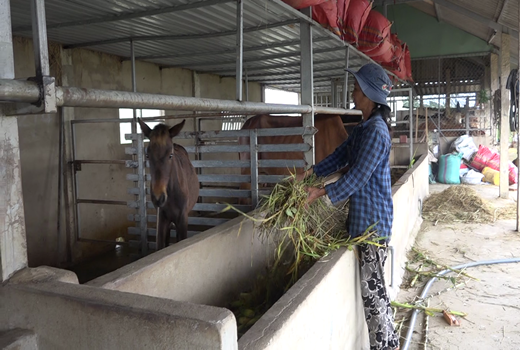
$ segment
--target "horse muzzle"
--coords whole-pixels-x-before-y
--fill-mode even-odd
[[[155,207],[163,207],[165,204],[167,200],[167,194],[164,192],[157,197],[155,194],[152,194],[151,198],[153,203]]]

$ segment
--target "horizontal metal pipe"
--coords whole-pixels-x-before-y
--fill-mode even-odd
[[[35,82],[19,80],[3,79],[0,82],[0,101],[19,102],[23,102],[36,103],[40,98],[40,89],[37,83]]]
[[[127,161],[125,160],[76,160],[73,162],[80,164],[120,164],[125,165]]]
[[[76,203],[79,204],[97,204],[114,205],[118,205],[127,206],[127,201],[104,200],[88,199],[77,199]]]
[[[256,102],[243,102],[224,100],[176,96],[122,91],[91,89],[72,87],[56,87],[57,106],[72,107],[117,108],[140,108],[195,111],[221,111],[249,113],[313,113],[312,108],[308,105],[294,105],[272,104]],[[35,82],[4,79],[0,81],[0,101],[36,103],[40,97],[40,89]],[[335,108],[317,107],[314,112],[328,114],[360,114],[359,111]]]

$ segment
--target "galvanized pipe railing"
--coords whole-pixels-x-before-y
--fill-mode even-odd
[[[317,113],[346,115],[347,114],[361,114],[356,110],[347,110],[340,108],[315,107],[314,111],[310,105],[289,105],[255,102],[241,102],[237,101],[190,97],[122,91],[91,89],[72,87],[65,87],[57,86],[56,91],[56,100],[57,106],[74,107],[115,108],[140,108],[195,111],[220,111],[250,113]],[[4,79],[0,81],[0,101],[37,103],[40,99],[40,88],[36,82]]]

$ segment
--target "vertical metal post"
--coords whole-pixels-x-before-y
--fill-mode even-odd
[[[45,113],[56,113],[57,111],[55,91],[55,81],[54,77],[50,77],[49,58],[47,36],[46,28],[45,5],[44,0],[32,0],[31,5],[33,43],[35,64],[36,76],[42,90],[42,99],[41,104]]]
[[[50,75],[49,63],[49,59],[46,30],[45,11],[44,0],[32,0],[31,3],[32,25],[33,41],[34,54],[36,73],[37,77],[47,76]]]
[[[500,65],[501,69],[501,112],[500,135],[500,175],[499,192],[500,198],[509,198],[508,160],[509,139],[510,135],[509,114],[510,103],[508,98],[509,92],[506,87],[507,78],[510,72],[510,48],[511,38],[509,34],[502,32],[501,37],[501,46],[500,51],[501,61]]]
[[[26,233],[21,175],[17,117],[6,117],[2,106],[0,103],[0,282],[6,282],[15,272],[28,266]],[[10,0],[0,0],[0,79],[14,79],[14,58],[12,42],[10,4]]]
[[[336,84],[336,80],[335,78],[331,78],[331,107],[337,108],[337,100],[336,95],[337,97]]]
[[[248,101],[249,101],[249,86],[247,68],[245,68],[245,100]]]
[[[132,92],[137,92],[136,81],[136,74],[135,53],[134,42],[131,38],[130,42],[131,60],[131,74],[132,88]],[[131,125],[131,133],[135,134],[136,132],[137,134],[137,112],[135,108],[133,110],[133,117]],[[135,148],[135,142],[134,140],[133,145]]]
[[[257,130],[252,128],[250,131],[250,150],[251,172],[251,199],[253,208],[257,208],[256,207],[258,203],[259,193],[258,194],[259,189],[258,178],[258,163]]]
[[[80,229],[80,218],[78,202],[77,200],[79,197],[78,193],[79,193],[78,187],[77,174],[78,169],[76,167],[76,145],[75,128],[75,124],[71,122],[71,135],[72,157],[72,165],[73,177],[74,199],[75,223],[75,233],[76,235],[75,240],[77,241],[81,238]]]
[[[243,99],[242,93],[243,87],[242,88],[243,70],[243,0],[237,0],[237,26],[236,49],[236,97],[237,101],[242,101]]]
[[[15,76],[14,71],[14,56],[12,42],[11,22],[10,5],[10,0],[0,0],[0,64],[0,77],[3,79],[14,79]]]
[[[438,102],[437,125],[439,129],[439,133],[442,134],[441,118],[440,113],[440,105],[441,85],[441,59],[439,56],[438,61]],[[439,155],[442,155],[440,139],[439,137]]]
[[[303,126],[314,127],[314,112],[313,89],[313,61],[312,28],[309,22],[301,20],[300,23],[300,40],[301,60],[300,64],[301,84],[301,105],[311,105],[312,113],[302,114]],[[303,137],[304,143],[311,145],[310,150],[304,153],[305,160],[308,166],[316,164],[315,163],[314,135],[306,135]],[[302,13],[312,18],[311,8],[309,7],[301,10]]]
[[[411,166],[413,158],[414,154],[414,143],[413,132],[414,128],[413,107],[413,93],[411,88],[408,88],[409,98],[409,140],[410,144],[409,148],[410,156],[410,161],[409,163]],[[394,111],[396,110],[395,108]]]
[[[349,109],[348,103],[349,87],[348,81],[349,75],[348,71],[346,69],[349,68],[349,56],[350,46],[347,46],[345,54],[345,70],[344,76],[343,95],[343,108],[348,109]]]
[[[517,203],[516,224],[516,231],[520,233],[520,202],[519,204],[520,196],[520,190],[517,189]],[[520,126],[517,131],[517,158],[520,159]],[[520,188],[520,170],[517,175],[517,186],[519,186]],[[519,61],[518,70],[520,73],[520,44],[519,47],[519,55],[518,57]],[[518,20],[520,26],[520,7],[519,5],[518,16]],[[517,76],[520,81],[520,76],[518,73]],[[516,117],[520,118],[520,114]],[[515,84],[516,87],[519,84]],[[491,92],[492,96],[493,92]]]
[[[139,206],[139,225],[141,237],[140,236],[141,255],[144,256],[148,254],[148,243],[147,220],[147,208],[146,185],[146,167],[144,151],[144,138],[142,132],[137,135],[137,148],[138,176]],[[156,227],[158,230],[158,221]]]

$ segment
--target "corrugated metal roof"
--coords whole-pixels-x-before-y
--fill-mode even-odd
[[[46,12],[49,40],[63,44],[66,48],[81,47],[116,55],[125,58],[130,58],[130,40],[134,40],[135,58],[170,67],[179,67],[226,76],[235,76],[236,56],[236,1],[224,0],[188,1],[146,0],[46,0]],[[244,66],[249,80],[293,90],[299,92],[300,66],[300,29],[298,12],[279,0],[244,0]],[[346,46],[339,38],[316,23],[313,33],[315,83],[328,79],[330,88],[330,78],[343,77]],[[11,1],[11,11],[14,35],[31,37],[30,0]],[[350,66],[356,68],[368,61],[351,54]]]

